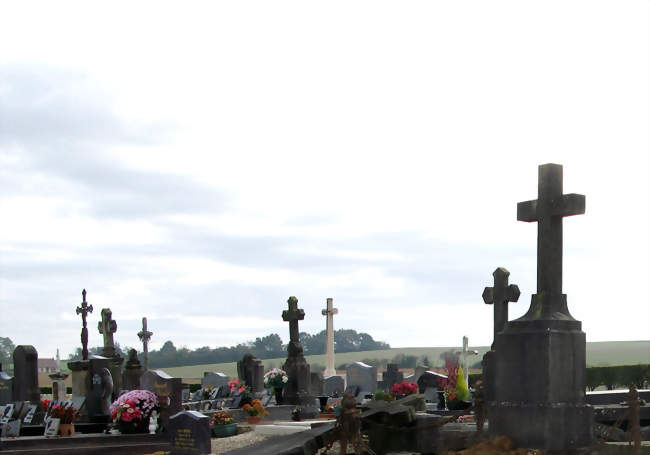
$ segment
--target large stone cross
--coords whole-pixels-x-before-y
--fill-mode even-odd
[[[117,324],[115,320],[112,320],[112,311],[108,308],[104,308],[101,312],[102,320],[98,324],[99,333],[103,335],[104,342],[103,355],[110,358],[115,357],[116,354],[114,346],[113,335],[117,330]]]
[[[494,287],[485,287],[482,295],[483,299],[486,304],[494,304],[494,313],[493,342],[491,348],[494,351],[494,342],[496,339],[496,334],[504,329],[508,319],[508,302],[517,302],[520,295],[520,291],[517,285],[513,284],[508,285],[508,280],[510,272],[504,268],[500,267],[493,272],[494,282]]]
[[[82,301],[81,306],[76,308],[76,313],[77,315],[81,314],[82,320],[81,342],[82,344],[82,360],[88,360],[88,337],[87,322],[86,318],[88,313],[92,313],[93,309],[93,306],[87,304],[86,297],[87,292],[84,288],[82,291]]]
[[[144,370],[147,371],[148,369],[148,343],[152,336],[153,332],[147,330],[147,318],[143,316],[142,321],[142,330],[137,334],[139,338],[143,343],[144,361]]]
[[[326,369],[324,373],[324,377],[329,377],[335,375],[336,373],[334,365],[335,362],[334,353],[333,318],[334,315],[338,313],[338,309],[333,307],[333,298],[327,298],[327,308],[322,310],[322,315],[326,316],[326,363],[327,361]]]
[[[284,310],[282,314],[283,321],[289,321],[290,333],[290,341],[295,343],[299,343],[299,330],[298,321],[303,320],[305,315],[303,310],[297,308],[298,299],[294,296],[290,296],[288,300],[288,310]]]
[[[578,194],[563,194],[563,169],[561,165],[553,164],[539,165],[538,174],[538,199],[517,203],[517,220],[528,222],[538,222],[537,255],[537,298],[539,305],[538,314],[531,314],[530,318],[537,319],[556,314],[565,315],[572,319],[566,307],[566,300],[562,294],[562,261],[563,217],[581,214],[585,214],[585,196]]]

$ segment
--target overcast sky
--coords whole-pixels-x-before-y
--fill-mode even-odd
[[[648,13],[648,1],[343,1],[317,2],[134,3],[4,2],[0,10],[0,335],[36,347],[42,357],[53,356],[58,346],[65,356],[79,346],[81,319],[74,313],[84,287],[95,310],[89,319],[91,347],[102,343],[97,328],[101,308],[110,307],[119,327],[115,339],[123,346],[137,346],[141,317],[148,316],[154,350],[167,340],[190,347],[231,345],[275,332],[288,341],[288,328],[280,316],[292,294],[307,313],[300,330],[314,333],[326,328],[321,310],[330,296],[339,310],[334,327],[366,332],[394,347],[460,345],[463,334],[476,346],[492,342],[492,310],[480,297],[496,266],[506,267],[523,294],[511,307],[511,319],[525,314],[535,287],[537,225],[516,221],[516,202],[537,198],[537,165],[550,162],[564,164],[564,192],[586,194],[586,215],[564,219],[564,289],[572,315],[581,321],[589,341],[650,339]]]

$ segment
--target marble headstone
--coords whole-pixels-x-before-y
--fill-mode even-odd
[[[366,364],[362,362],[355,362],[348,365],[346,369],[346,381],[347,387],[354,386],[359,386],[360,393],[356,396],[363,398],[368,393],[373,393],[377,391],[377,368]]]
[[[201,384],[203,388],[210,387],[216,389],[227,384],[230,380],[228,376],[223,373],[219,372],[204,372],[204,376],[202,379]]]
[[[250,392],[258,392],[264,390],[264,366],[262,361],[250,354],[245,354],[241,361],[238,361],[237,366],[238,376],[240,380],[245,382],[246,385],[250,387]]]
[[[10,377],[4,372],[0,371],[0,405],[7,404],[13,400],[13,386],[14,378]]]
[[[322,373],[318,372],[311,372],[310,377],[311,375],[311,381],[310,394],[314,396],[324,395],[324,381]]]
[[[345,389],[345,382],[342,376],[335,375],[329,377],[324,380],[324,395],[332,396],[337,394],[341,397]]]
[[[13,401],[28,401],[38,403],[40,402],[40,391],[38,383],[38,369],[37,365],[38,359],[38,354],[35,348],[30,345],[21,345],[16,347],[13,354],[14,368]]]
[[[385,391],[390,392],[395,384],[402,383],[404,380],[404,374],[398,370],[398,364],[388,363],[386,371],[382,374],[382,378],[383,386]]]
[[[160,418],[163,426],[167,426],[170,417],[182,410],[182,379],[172,377],[161,370],[148,370],[141,376],[140,383],[140,389],[148,390],[156,394],[159,400],[160,412]]]

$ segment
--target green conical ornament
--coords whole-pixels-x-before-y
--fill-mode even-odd
[[[456,399],[462,401],[466,402],[470,400],[470,394],[464,377],[464,373],[462,368],[459,364],[458,371],[456,387]]]

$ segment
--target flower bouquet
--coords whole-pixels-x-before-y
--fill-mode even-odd
[[[120,395],[110,407],[111,417],[116,427],[124,434],[131,433],[144,433],[148,432],[149,420],[153,411],[159,409],[157,396],[152,392],[144,390],[133,390]]]
[[[414,383],[408,382],[398,383],[393,385],[392,390],[391,389],[392,394],[399,398],[403,398],[405,396],[418,393],[418,385]]]
[[[225,411],[221,411],[214,413],[210,422],[210,426],[213,434],[216,438],[232,436],[237,434],[237,425],[232,417],[229,412]]]
[[[278,368],[274,368],[265,373],[264,378],[264,386],[267,388],[273,388],[277,405],[283,404],[283,389],[284,385],[288,382],[288,377],[287,373],[283,370]]]
[[[471,408],[470,394],[464,377],[464,373],[462,367],[458,365],[457,372],[457,376],[455,386],[454,388],[449,387],[445,389],[445,396],[447,404],[447,408],[451,410],[461,410]]]
[[[390,402],[395,401],[396,398],[393,394],[386,392],[382,390],[378,390],[374,395],[373,399],[376,401],[385,401]]]
[[[251,393],[249,387],[244,384],[244,382],[238,380],[240,379],[236,379],[227,383],[230,388],[231,395],[237,395],[241,396],[240,405],[244,406],[243,405],[251,402]]]
[[[59,428],[59,433],[63,436],[73,436],[75,433],[74,426],[74,422],[82,417],[81,416],[80,412],[72,406],[66,407],[56,405],[51,409],[49,414],[51,418],[59,419],[60,423]]]
[[[241,409],[248,414],[248,422],[252,424],[256,424],[260,422],[263,417],[269,416],[269,414],[266,410],[259,399],[254,399],[251,404],[245,404]]]

